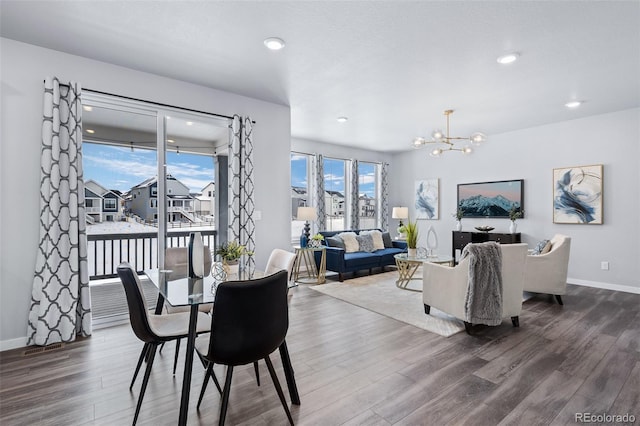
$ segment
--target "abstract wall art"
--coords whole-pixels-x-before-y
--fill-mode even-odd
[[[603,188],[603,165],[590,165],[553,169],[553,176],[554,193],[553,202],[553,222],[561,224],[603,224],[602,210]]]
[[[435,220],[439,219],[439,179],[435,179],[419,180],[415,182],[415,201],[416,219],[426,219]]]

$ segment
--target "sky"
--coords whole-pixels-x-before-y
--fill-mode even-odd
[[[93,180],[108,189],[116,189],[122,192],[127,192],[134,186],[157,175],[156,151],[139,149],[133,151],[129,148],[83,142],[83,172],[85,181]],[[200,193],[205,186],[214,180],[214,157],[172,152],[167,152],[167,172],[190,188],[190,192]],[[345,193],[345,160],[324,158],[325,189]],[[359,162],[359,194],[375,197],[375,164]],[[307,187],[307,155],[291,153],[291,181],[293,186]]]
[[[124,192],[128,191],[134,186],[157,175],[156,150],[150,150],[136,149],[132,152],[130,148],[119,147],[83,142],[83,172],[85,181],[93,180],[108,189],[116,189]],[[167,152],[167,172],[189,187],[191,192],[200,193],[205,186],[214,180],[214,157],[172,152]]]

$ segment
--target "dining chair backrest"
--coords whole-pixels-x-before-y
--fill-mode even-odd
[[[207,358],[216,364],[233,365],[242,365],[262,359],[277,349],[285,339],[288,328],[287,272],[283,270],[260,279],[244,281],[229,281],[218,284],[215,301],[215,313],[212,317],[212,325]]]
[[[265,274],[269,275],[274,273],[280,270],[286,270],[289,276],[291,276],[296,255],[294,253],[284,250],[276,248],[272,250],[265,269]]]
[[[148,312],[141,283],[136,272],[131,265],[125,262],[118,266],[117,271],[123,285],[125,292],[128,306],[130,322],[135,335],[141,340],[146,343],[157,341],[158,338],[149,325]]]

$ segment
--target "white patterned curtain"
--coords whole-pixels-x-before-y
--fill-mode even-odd
[[[252,129],[252,120],[248,117],[242,117],[234,115],[232,126],[233,136],[229,145],[229,208],[228,214],[229,220],[228,241],[234,240],[243,245],[250,251],[255,252],[255,230],[254,213],[255,209],[254,198],[254,175]],[[255,260],[253,256],[244,256],[241,260],[243,266],[247,268],[249,272],[253,272],[255,268]]]
[[[314,191],[315,205],[317,212],[317,231],[326,230],[326,215],[325,198],[324,175],[324,167],[323,156],[320,154],[316,154],[314,159],[315,183]]]
[[[389,164],[383,162],[380,167],[380,180],[381,184],[380,205],[379,218],[380,216],[380,226],[382,230],[388,230],[388,212],[389,208],[388,201],[388,172]]]
[[[57,78],[47,78],[45,82],[41,158],[40,221],[39,249],[37,255],[27,332],[29,345],[48,345],[53,343],[74,341],[77,336],[91,336],[91,305],[88,274],[86,225],[82,163],[81,90],[79,83],[60,84]]]
[[[351,186],[350,213],[350,225],[351,229],[359,229],[359,193],[358,170],[358,160],[354,159],[351,162],[351,177],[350,182]]]

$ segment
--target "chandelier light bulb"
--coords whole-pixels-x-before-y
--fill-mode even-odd
[[[434,130],[432,134],[433,139],[437,141],[440,141],[446,137],[442,131],[443,130],[438,129],[436,130]]]
[[[416,137],[413,142],[414,148],[419,148],[426,143],[426,140],[424,138],[420,137]]]
[[[462,151],[461,151],[463,155],[465,155],[473,153],[473,149],[472,147],[467,145],[468,146],[463,147]]]
[[[477,145],[478,145],[486,141],[487,139],[486,135],[482,133],[478,132],[471,134],[470,140],[472,144]]]
[[[430,154],[433,157],[438,157],[442,154],[443,150],[439,148],[435,148],[437,149],[433,149]]]

